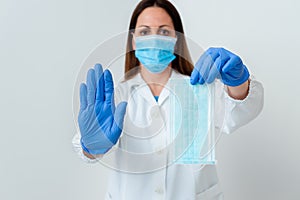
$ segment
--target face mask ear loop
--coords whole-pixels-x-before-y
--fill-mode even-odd
[[[136,37],[134,33],[135,32],[130,31],[132,32],[130,33],[132,36],[132,41],[131,42],[132,44],[131,45],[133,50],[133,42],[136,43],[136,38],[134,37]]]
[[[135,43],[135,39],[136,37],[134,33],[134,32],[131,32],[132,38]]]
[[[177,43],[179,39],[178,40],[177,31],[175,34],[176,41],[174,49],[174,54],[176,54],[177,50]]]

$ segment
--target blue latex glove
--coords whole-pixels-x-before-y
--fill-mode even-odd
[[[119,138],[122,131],[122,127],[127,104],[126,102],[122,102],[115,108],[113,93],[114,91],[112,76],[108,70],[103,71],[101,64],[96,64],[94,68],[88,71],[86,84],[82,83],[80,86],[80,109],[78,117],[79,128],[81,135],[81,143],[83,150],[90,154],[96,155],[97,154],[104,154],[116,143]]]
[[[191,75],[190,81],[193,85],[197,83],[203,84],[206,83],[212,83],[216,78],[220,79],[225,85],[232,86],[236,86],[240,85],[246,81],[247,81],[249,77],[249,73],[247,68],[239,57],[231,52],[223,48],[209,48],[199,59],[197,62]]]

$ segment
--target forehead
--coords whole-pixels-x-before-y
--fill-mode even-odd
[[[158,27],[162,25],[168,25],[174,28],[172,20],[168,13],[162,8],[158,7],[149,7],[142,11],[142,12],[138,17],[136,27],[138,27],[143,25],[153,27]]]

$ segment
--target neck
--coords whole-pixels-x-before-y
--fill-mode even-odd
[[[172,69],[171,66],[168,66],[164,71],[158,74],[155,74],[150,72],[146,69],[143,67],[141,67],[141,75],[142,77],[149,87],[151,91],[154,96],[159,96],[166,83],[167,83],[171,74]]]

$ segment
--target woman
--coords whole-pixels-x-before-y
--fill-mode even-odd
[[[125,65],[125,79],[114,92],[112,77],[108,69],[102,73],[102,67],[98,64],[87,73],[87,84],[82,84],[80,88],[80,110],[78,118],[80,133],[74,137],[73,143],[76,150],[85,161],[94,163],[97,157],[101,159],[115,151],[114,146],[129,152],[142,153],[155,152],[150,159],[153,163],[145,163],[138,157],[130,157],[115,150],[116,165],[125,170],[113,171],[107,193],[106,199],[130,200],[141,199],[223,199],[222,193],[219,189],[218,180],[215,165],[204,166],[200,171],[198,165],[161,165],[161,161],[166,158],[158,152],[163,147],[168,131],[157,131],[161,134],[153,135],[154,129],[141,129],[129,122],[144,124],[150,123],[157,110],[161,119],[167,120],[167,115],[160,113],[168,111],[168,94],[165,88],[170,78],[187,77],[191,75],[190,80],[191,84],[201,83],[200,84],[216,82],[216,130],[225,133],[231,133],[257,116],[262,109],[263,101],[263,86],[258,82],[249,78],[249,72],[238,56],[222,48],[210,48],[201,56],[194,68],[190,63],[190,58],[184,37],[184,33],[180,17],[177,11],[170,2],[163,0],[142,0],[134,11],[130,22]],[[127,173],[133,167],[140,172],[145,169],[144,173]],[[139,139],[140,134],[154,136],[144,140]],[[121,134],[122,131],[130,134]],[[146,47],[151,44],[153,48]],[[117,105],[116,109],[114,99]]]

